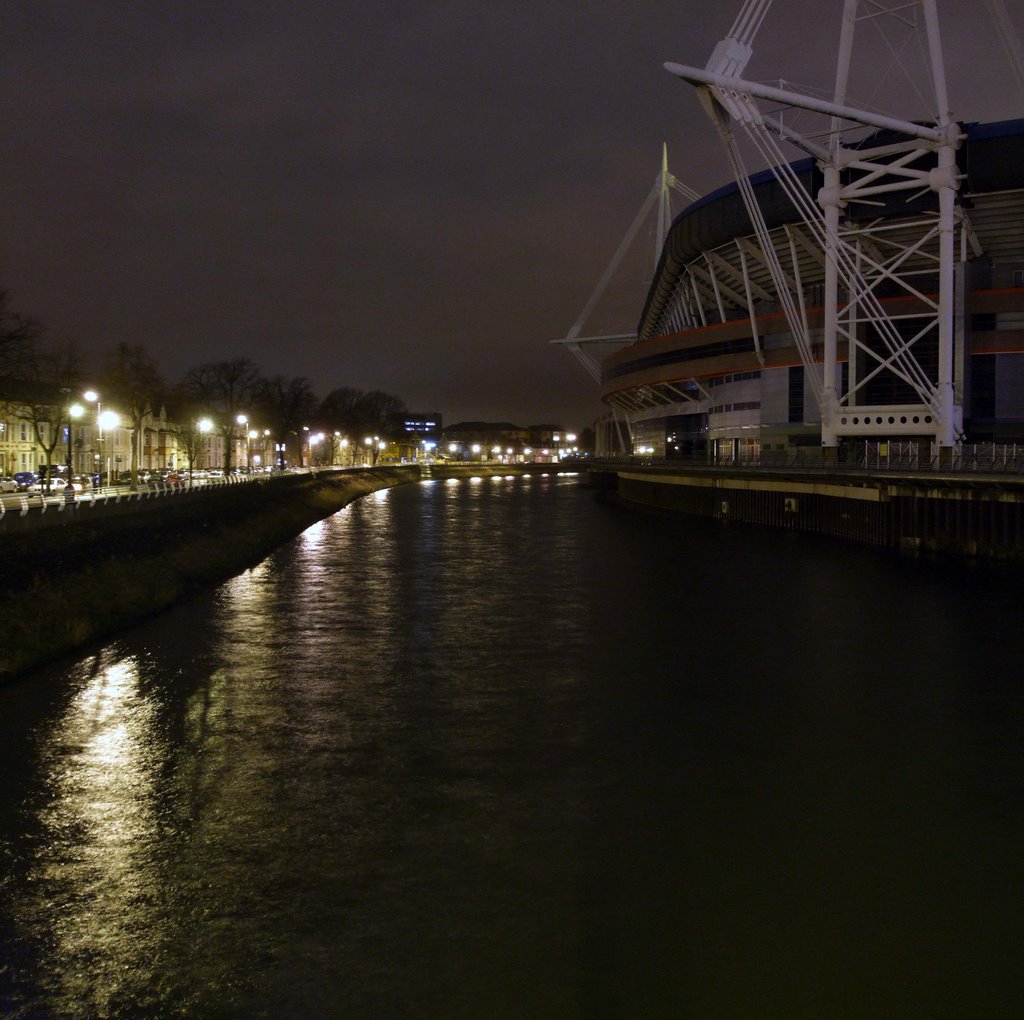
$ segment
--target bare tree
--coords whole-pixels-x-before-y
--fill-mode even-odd
[[[380,440],[390,441],[398,437],[401,430],[401,419],[407,411],[405,403],[398,397],[379,391],[371,391],[363,395],[359,403],[361,420],[368,433],[372,433],[378,441],[372,444],[372,463],[376,464],[380,450]]]
[[[311,418],[317,406],[317,399],[308,380],[303,377],[289,378],[279,375],[265,381],[261,390],[258,405],[270,427],[278,452],[278,466],[284,468],[284,448],[289,434],[296,434],[298,442],[299,467],[304,466],[302,446],[302,428]]]
[[[264,382],[256,365],[250,359],[240,358],[232,360],[204,364],[188,369],[183,382],[183,389],[193,399],[209,407],[215,420],[214,424],[224,438],[224,469],[226,476],[232,470],[233,442],[238,414],[249,415],[262,394]]]
[[[104,401],[124,415],[132,431],[130,468],[132,487],[137,486],[140,448],[142,440],[142,429],[145,418],[158,412],[165,389],[164,382],[154,359],[143,346],[119,343],[104,356],[100,379]]]
[[[11,311],[7,291],[0,289],[0,376],[19,378],[25,378],[35,354],[35,345],[43,339],[43,331],[39,323],[34,319],[23,317]]]
[[[365,396],[365,392],[353,388],[343,387],[331,391],[320,404],[316,416],[318,421],[323,427],[344,432],[353,436],[364,430],[360,403]]]
[[[179,424],[174,430],[178,444],[178,448],[185,453],[188,465],[189,483],[191,487],[195,461],[200,458],[207,439],[206,433],[198,427],[197,423],[189,421]]]
[[[71,342],[48,342],[36,326],[32,331],[22,335],[16,357],[18,379],[7,379],[0,394],[0,403],[31,425],[36,443],[42,449],[45,460],[44,487],[49,491],[55,452],[59,444],[67,439],[71,425],[70,410],[72,395],[80,385],[82,359],[79,349]]]
[[[400,425],[400,419],[408,412],[405,402],[397,397],[378,390],[365,393],[359,403],[361,416],[365,425],[382,437],[393,438]]]
[[[405,402],[395,396],[379,391],[365,392],[350,388],[340,388],[329,393],[320,406],[317,417],[325,427],[345,432],[357,443],[369,437],[378,440],[372,444],[372,462],[376,463],[380,448],[379,441],[394,439],[400,430],[399,423],[407,410]]]

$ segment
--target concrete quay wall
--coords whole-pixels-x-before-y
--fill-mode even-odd
[[[949,553],[954,555],[1024,561],[1024,480],[1016,476],[944,475],[932,473],[892,475],[867,472],[797,472],[750,468],[675,469],[663,466],[594,466],[588,475],[591,486],[615,492],[623,503],[669,511],[814,533],[886,548]]]

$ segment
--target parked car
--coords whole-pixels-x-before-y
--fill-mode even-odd
[[[0,493],[5,492],[15,492],[18,488],[18,484],[13,477],[0,477]]]
[[[46,479],[40,478],[31,484],[30,491],[46,492],[44,491],[55,492],[59,492],[63,490],[67,484],[65,478],[56,476],[50,479],[48,483]]]
[[[17,472],[12,476],[19,491],[28,491],[37,480],[37,476],[35,472],[27,471]]]

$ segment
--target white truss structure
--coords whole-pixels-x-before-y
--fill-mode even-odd
[[[962,412],[954,392],[954,298],[957,230],[961,249],[969,242],[969,224],[958,205],[956,151],[963,139],[949,109],[935,0],[845,0],[834,90],[830,99],[743,79],[755,36],[772,0],[747,0],[727,37],[719,43],[705,69],[667,63],[669,71],[694,84],[726,147],[742,198],[754,227],[754,238],[735,239],[735,257],[709,252],[704,266],[685,274],[691,291],[671,303],[681,327],[707,321],[708,306],[724,320],[723,285],[731,287],[733,303],[750,308],[755,345],[761,354],[753,312],[757,288],[782,309],[821,411],[823,446],[836,446],[842,436],[929,434],[940,447],[953,446],[961,432]],[[892,32],[917,32],[926,47],[932,120],[926,124],[883,114],[847,102],[847,91],[857,32],[866,26],[879,31],[888,41]],[[766,163],[795,211],[794,223],[782,231],[769,229],[758,203],[738,143],[740,133]],[[819,356],[809,329],[801,266],[809,260],[817,264],[823,292],[823,351]],[[786,142],[816,157],[825,185],[812,197],[782,150]],[[887,202],[894,194],[907,199],[907,214],[864,218],[863,208]],[[868,385],[883,380],[901,399],[887,404],[867,402]],[[907,302],[889,302],[893,296],[911,300],[913,310],[890,313],[890,305],[906,310]],[[841,361],[848,361],[848,382],[842,385]],[[759,281],[750,270],[752,262],[761,270]],[[895,57],[899,44],[889,41],[890,50]]]
[[[679,193],[690,203],[702,196],[670,173],[668,167],[667,146],[663,144],[661,168],[644,201],[585,305],[565,337],[551,342],[566,346],[596,382],[601,382],[601,363],[593,352],[599,348],[606,354],[609,346],[619,347],[637,340],[636,333],[611,334],[582,336],[583,329],[614,276],[625,256],[634,244],[641,227],[649,218],[656,205],[657,213],[654,235],[653,266],[656,267],[672,221],[671,192]],[[626,427],[630,424],[629,407],[614,402],[613,409],[626,412]],[[620,431],[620,441],[626,446],[625,437],[621,435],[621,423],[617,417],[615,422]]]
[[[565,337],[551,342],[566,345],[596,382],[601,380],[601,364],[585,347],[633,342],[637,338],[635,333],[612,334],[585,336],[581,334],[594,309],[617,271],[622,260],[634,243],[641,227],[648,218],[657,203],[657,217],[652,264],[656,266],[672,220],[671,192],[675,191],[691,202],[701,198],[700,194],[677,179],[668,169],[667,146],[663,145],[661,168],[648,194],[585,305]]]

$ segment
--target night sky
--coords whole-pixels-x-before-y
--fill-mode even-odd
[[[739,10],[739,0],[603,3],[514,2],[358,3],[147,0],[136,2],[7,0],[0,9],[0,116],[4,125],[0,163],[0,279],[15,309],[91,350],[120,341],[146,344],[172,381],[193,363],[250,356],[267,374],[307,375],[320,395],[339,385],[393,392],[415,410],[439,410],[448,422],[478,418],[583,428],[601,411],[594,383],[566,349],[548,344],[570,328],[654,180],[665,141],[673,173],[703,193],[729,181],[727,164],[691,88],[664,71],[664,60],[702,65]],[[1024,116],[1019,86],[981,2],[948,0],[940,5],[952,106],[962,120]],[[748,75],[829,86],[841,0],[777,0],[759,39]],[[585,332],[621,332],[635,328],[649,279],[653,243],[647,236]],[[917,112],[876,95],[874,103],[902,116]],[[1017,31],[1024,33],[1024,11],[1014,4]]]

